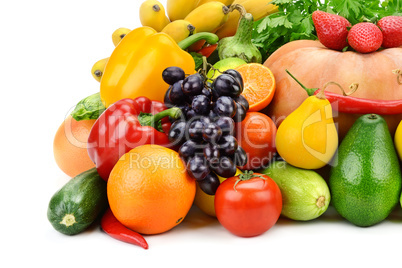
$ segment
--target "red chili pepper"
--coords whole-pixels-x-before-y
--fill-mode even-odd
[[[101,219],[101,228],[110,236],[118,240],[136,245],[140,246],[145,249],[148,249],[148,244],[142,235],[127,228],[117,220],[110,209],[109,207]]]
[[[167,117],[179,118],[182,114],[180,109],[175,107],[167,110],[163,103],[156,101],[152,101],[144,97],[140,97],[135,99],[123,99],[116,102],[107,108],[97,120],[91,129],[88,140],[88,153],[91,159],[95,164],[99,174],[103,179],[107,181],[110,173],[114,166],[120,158],[123,155],[135,147],[146,144],[157,144],[166,147],[172,148],[173,145],[169,142],[168,133],[171,125]]]
[[[333,109],[343,113],[366,114],[371,113],[383,115],[387,115],[402,114],[402,100],[375,100],[371,99],[359,98],[337,94],[331,92],[325,91],[325,96],[331,104],[337,104],[332,106]],[[315,96],[320,90],[316,90],[314,93]]]
[[[383,115],[387,115],[402,114],[402,100],[382,100],[359,98],[354,97],[350,96],[357,88],[357,84],[351,84],[351,92],[345,93],[341,86],[339,84],[332,82],[327,83],[321,90],[317,88],[308,88],[303,85],[287,70],[286,71],[303,89],[305,89],[309,96],[316,95],[322,90],[325,90],[325,87],[330,84],[334,84],[341,88],[343,95],[338,94],[327,91],[325,91],[325,96],[328,101],[332,104],[333,109],[343,113],[364,114],[373,113]]]
[[[218,44],[213,44],[215,45],[211,45],[204,47],[198,51],[196,52],[208,58],[215,50],[217,48]]]

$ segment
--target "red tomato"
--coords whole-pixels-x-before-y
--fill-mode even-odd
[[[282,207],[282,196],[279,188],[275,182],[269,177],[263,174],[248,172],[247,171],[243,174],[227,179],[221,183],[216,192],[214,204],[217,218],[224,228],[237,236],[246,237],[250,237],[259,235],[270,229],[277,221],[281,213]]]
[[[245,166],[241,167],[241,169],[258,169],[267,165],[271,160],[276,152],[275,141],[277,127],[271,118],[259,112],[247,112],[245,119],[241,123],[237,123],[236,137],[239,145],[247,152],[248,160]]]

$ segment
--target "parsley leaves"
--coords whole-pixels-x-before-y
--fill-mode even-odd
[[[375,22],[383,17],[393,15],[398,16],[402,16],[402,0],[374,0],[372,1],[362,0],[273,0],[272,3],[278,5],[279,9],[277,13],[272,14],[254,23],[253,42],[260,50],[263,56],[263,61],[279,47],[291,41],[303,39],[308,39],[312,40],[317,39],[316,33],[312,19],[312,12],[319,10],[340,15],[348,19],[353,25],[359,22],[368,20]]]

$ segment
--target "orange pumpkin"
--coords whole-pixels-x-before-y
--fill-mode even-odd
[[[262,111],[270,116],[278,126],[283,120],[288,115],[300,105],[309,95],[285,72],[286,68],[308,88],[321,88],[327,82],[331,81],[339,83],[347,92],[349,86],[353,83],[359,83],[357,91],[353,93],[353,97],[377,100],[402,100],[402,85],[398,84],[397,76],[391,70],[402,69],[402,47],[385,49],[380,51],[367,54],[362,54],[350,51],[341,52],[325,48],[319,41],[305,40],[291,41],[280,48],[269,57],[264,64],[273,72],[276,82],[276,91],[272,103]],[[334,112],[334,118],[338,126],[339,134],[342,139],[354,122],[362,114],[351,114]],[[388,124],[391,134],[395,132],[397,125],[402,119],[402,110],[398,115],[383,115]],[[325,90],[341,94],[341,90],[335,86],[329,86]]]

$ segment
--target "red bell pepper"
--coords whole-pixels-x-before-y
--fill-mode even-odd
[[[135,99],[123,99],[116,102],[110,106],[102,113],[93,126],[90,132],[88,140],[88,153],[91,159],[95,164],[99,175],[107,182],[110,173],[114,166],[121,157],[135,147],[146,144],[157,144],[162,146],[172,148],[168,138],[168,133],[171,125],[167,117],[178,118],[181,116],[181,109],[173,107],[167,110],[165,105],[161,102],[156,101],[152,101],[145,97],[139,97]]]

